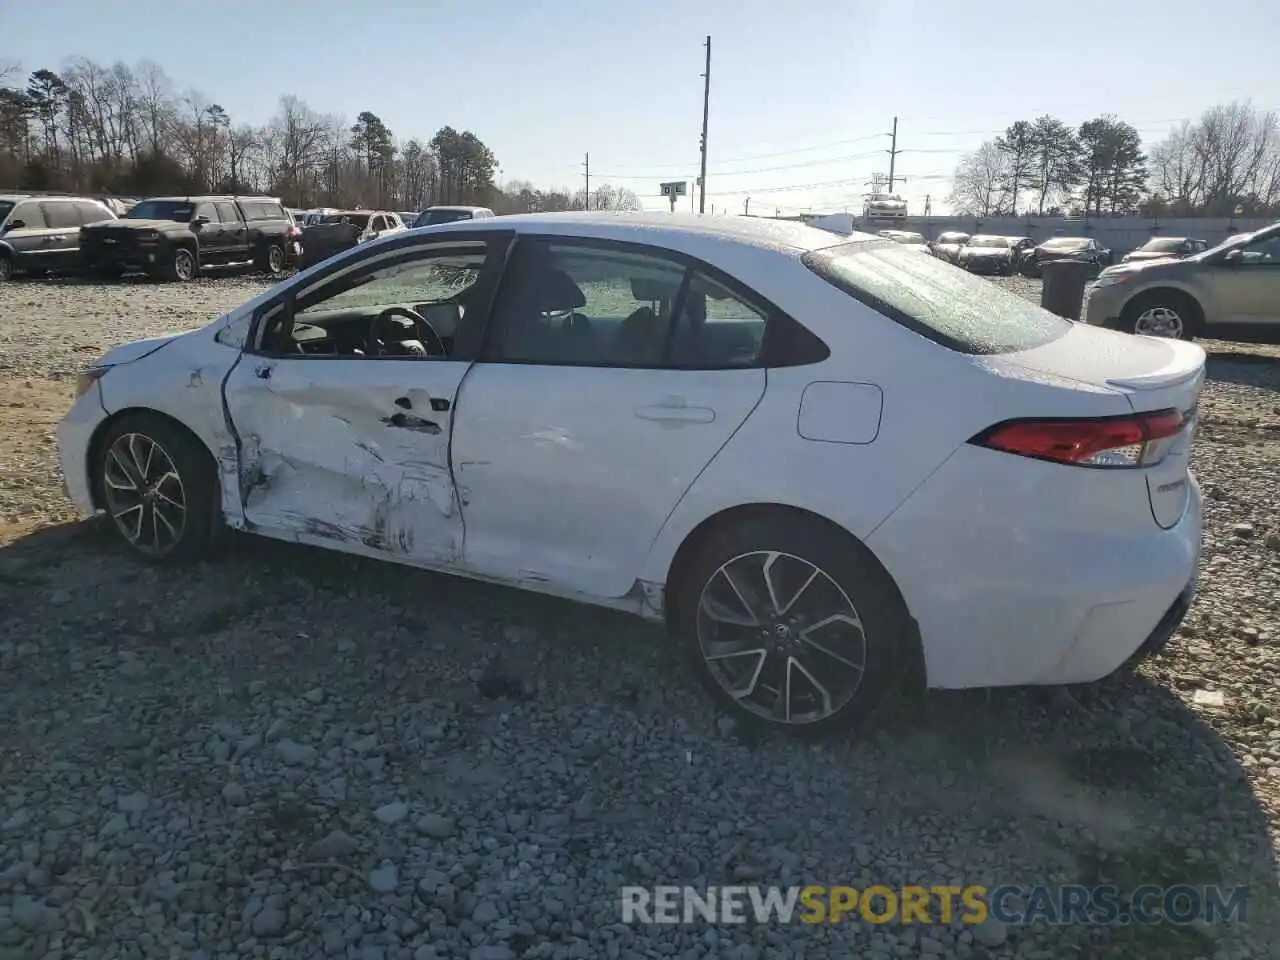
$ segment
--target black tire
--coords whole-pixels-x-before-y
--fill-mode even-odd
[[[819,737],[863,725],[879,709],[904,690],[909,667],[917,662],[918,642],[910,616],[892,579],[870,552],[850,536],[811,516],[782,514],[754,518],[714,533],[699,549],[671,590],[675,607],[672,625],[700,681],[727,712],[744,724],[775,729],[803,737]],[[788,628],[790,640],[778,640],[778,626],[733,626],[727,633],[764,644],[766,636],[799,651],[819,681],[833,688],[842,680],[853,686],[849,698],[825,714],[789,721],[766,716],[771,692],[764,678],[791,661],[789,654],[769,653],[761,670],[748,660],[761,700],[731,694],[707,658],[702,641],[723,627],[702,612],[704,589],[711,598],[724,582],[720,567],[730,562],[752,564],[755,555],[770,552],[782,554],[776,578],[799,586],[806,564],[824,574],[784,606],[787,615],[801,609],[802,599],[836,601],[828,608],[817,602],[810,624],[828,618],[821,610],[835,611],[842,597],[851,603],[863,631],[839,623],[847,640],[857,635],[862,653],[860,670],[853,670],[856,655],[832,634],[817,635],[826,648],[821,654],[798,639],[798,623]],[[805,703],[804,674],[796,670],[802,681],[792,700]],[[830,655],[838,646],[849,656],[844,661]],[[792,566],[793,579],[782,564]]]
[[[1202,333],[1203,313],[1198,303],[1190,296],[1178,290],[1155,290],[1138,296],[1126,304],[1121,314],[1121,329],[1130,333],[1138,333],[1139,321],[1146,312],[1164,309],[1176,315],[1181,323],[1176,336],[1169,335],[1174,339],[1191,340]]]
[[[160,415],[146,412],[126,415],[110,425],[94,445],[94,462],[90,465],[99,503],[107,513],[107,524],[116,538],[135,556],[153,563],[182,564],[207,554],[221,525],[218,478],[212,457],[198,439],[177,423]],[[145,486],[156,485],[164,496],[141,497],[119,489],[121,480],[136,480],[140,460],[151,467]],[[171,505],[180,491],[183,508],[180,524],[176,512]],[[177,474],[176,484],[172,479],[156,480],[171,471]],[[148,443],[155,445],[155,451],[147,458]],[[129,450],[138,452],[130,459]],[[130,505],[140,503],[136,510]]]
[[[168,279],[179,282],[188,282],[196,278],[199,272],[198,258],[196,252],[188,247],[177,247],[172,253],[167,266],[166,275]]]
[[[7,254],[0,254],[0,282],[6,282],[12,280],[14,275],[12,258]]]
[[[280,243],[271,242],[264,247],[258,259],[258,269],[269,276],[274,277],[280,277],[284,273],[286,261],[286,255],[284,247]]]

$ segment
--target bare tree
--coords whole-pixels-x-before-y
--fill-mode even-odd
[[[1280,117],[1273,111],[1261,111],[1244,101],[1210,107],[1195,123],[1185,123],[1150,151],[1154,187],[1170,211],[1184,214],[1231,215],[1241,203],[1269,213],[1280,198]]]
[[[954,174],[949,204],[958,215],[981,217],[995,216],[1004,212],[1009,201],[1010,158],[1008,153],[1000,149],[996,141],[986,141],[975,150],[963,157]]]

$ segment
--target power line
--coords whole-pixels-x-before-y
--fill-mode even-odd
[[[845,163],[856,160],[882,156],[883,150],[873,150],[857,154],[819,159],[790,164],[730,171],[717,171],[718,177],[727,177],[781,171],[806,167]],[[640,174],[626,174],[607,172],[602,173],[598,172],[597,176],[620,180],[659,179],[667,174],[659,172],[652,172]],[[682,169],[688,169],[687,165]]]

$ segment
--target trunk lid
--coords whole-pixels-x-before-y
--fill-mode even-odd
[[[1144,470],[1153,518],[1163,529],[1174,527],[1183,516],[1190,496],[1189,464],[1191,444],[1197,420],[1196,409],[1205,378],[1205,351],[1197,345],[1183,341],[1132,335],[1074,323],[1068,333],[1054,341],[1026,351],[985,358],[991,365],[1072,380],[1095,389],[1111,390],[1124,397],[1135,414],[1173,408],[1186,416],[1186,424],[1160,463]]]

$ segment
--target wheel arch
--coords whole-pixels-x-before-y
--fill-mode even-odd
[[[152,407],[140,406],[129,406],[110,414],[96,427],[90,438],[86,454],[85,468],[88,473],[89,487],[93,508],[103,510],[102,489],[94,467],[102,453],[102,445],[111,428],[122,420],[131,416],[146,416],[160,419],[192,438],[207,458],[207,463],[216,482],[220,487],[221,479],[216,456],[202,437],[179,419]]]
[[[1136,291],[1127,298],[1119,310],[1122,315],[1143,299],[1158,295],[1173,296],[1186,302],[1194,309],[1193,319],[1196,324],[1202,326],[1205,319],[1205,309],[1197,292],[1185,285],[1177,282],[1160,282]]]
[[[668,631],[679,630],[673,587],[685,573],[704,544],[720,531],[745,522],[769,518],[798,520],[823,526],[873,562],[882,571],[903,605],[911,625],[911,648],[908,652],[907,679],[910,689],[923,690],[927,685],[927,672],[919,630],[895,578],[875,553],[863,540],[835,521],[809,509],[778,502],[753,502],[727,507],[706,517],[687,533],[676,549],[668,566],[664,587],[663,615]]]

